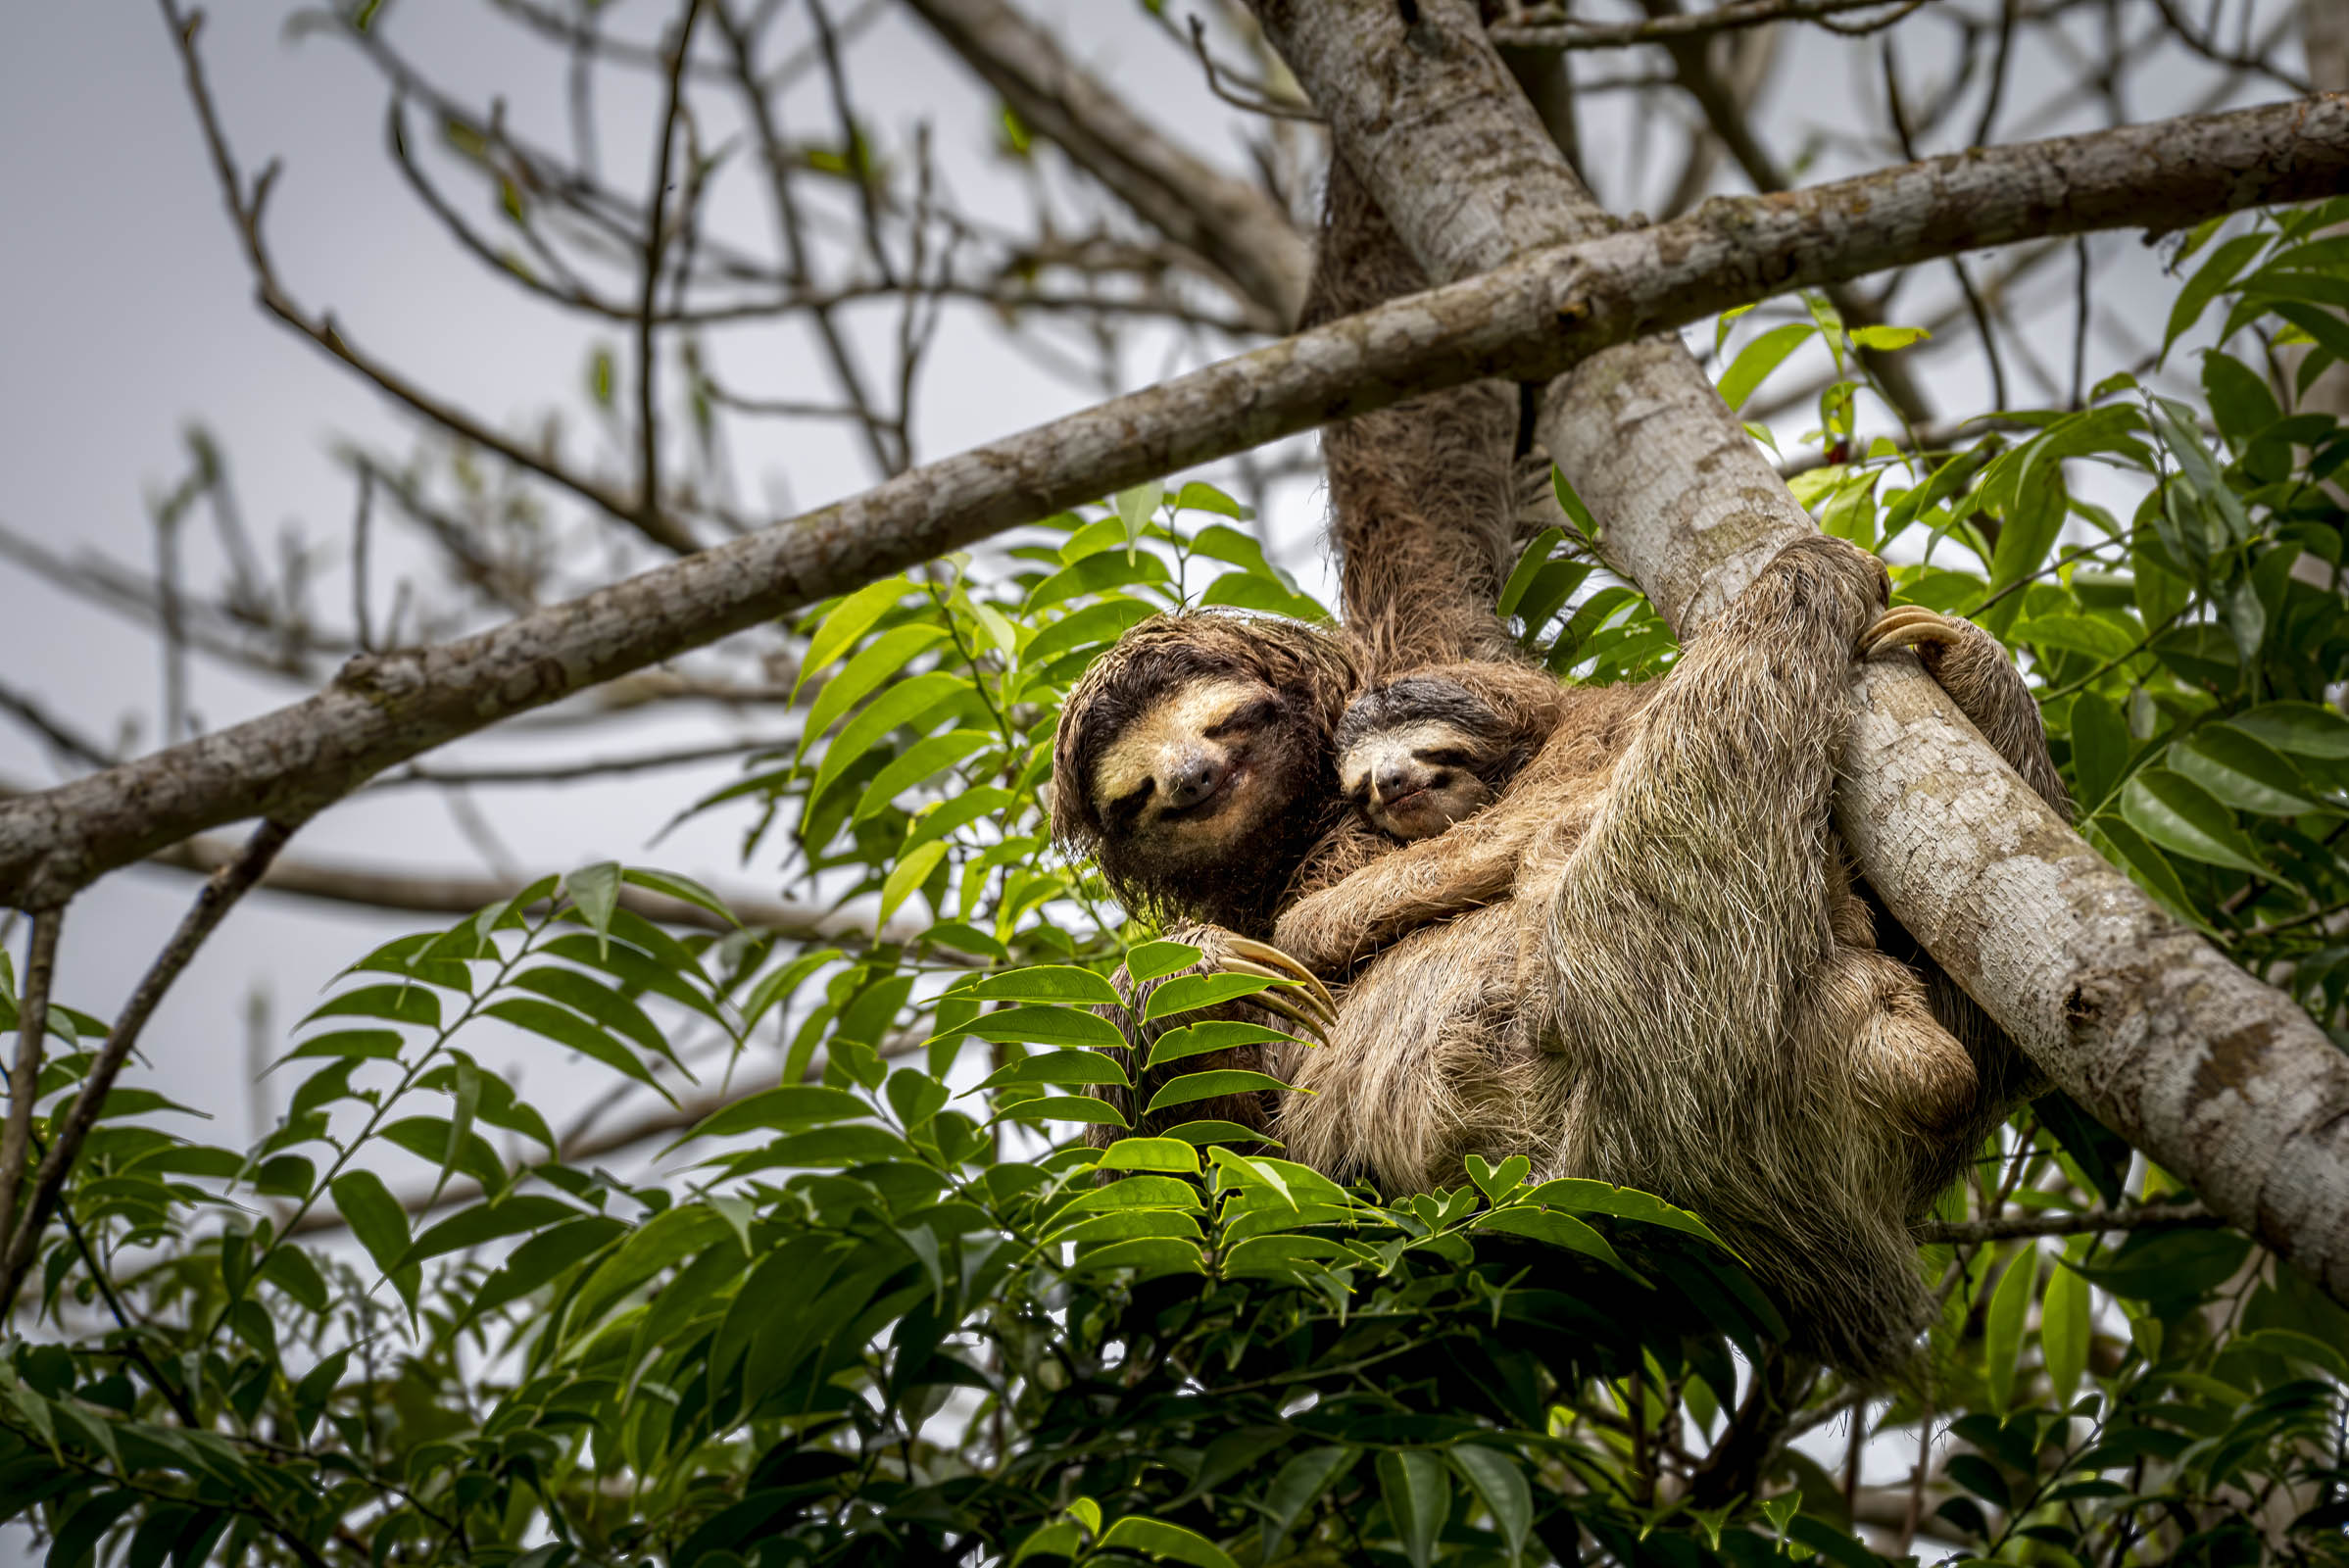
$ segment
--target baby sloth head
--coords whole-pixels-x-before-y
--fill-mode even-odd
[[[1348,707],[1337,731],[1338,770],[1345,798],[1377,828],[1406,842],[1431,837],[1483,808],[1495,797],[1509,759],[1505,723],[1493,708],[1457,682],[1438,676],[1404,676],[1364,694]]]

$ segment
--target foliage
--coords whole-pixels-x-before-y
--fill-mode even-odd
[[[856,591],[806,619],[804,740],[696,808],[748,812],[745,855],[783,854],[829,897],[876,899],[882,936],[824,945],[664,931],[621,906],[630,885],[717,907],[681,878],[604,864],[368,955],[303,1025],[281,1067],[297,1081],[284,1122],[249,1152],[183,1139],[151,1091],[118,1087],[87,1145],[0,1368],[0,1511],[36,1520],[54,1561],[388,1563],[1383,1562],[1872,1560],[1863,1543],[2043,1562],[2346,1560],[2349,1315],[2232,1232],[2157,1224],[2042,1242],[1959,1232],[1921,1250],[1947,1302],[1913,1384],[1881,1394],[1808,1380],[1771,1349],[1775,1316],[1699,1219],[1641,1195],[1474,1163],[1457,1190],[1395,1200],[1329,1181],[1208,1123],[1094,1150],[1052,1139],[1116,1115],[1085,1087],[1114,1077],[1111,969],[1168,975],[1196,956],[1124,923],[1086,869],[1054,858],[1039,803],[1059,698],[1089,660],[1145,613],[1180,602],[1318,616],[1217,491],[1196,483],[1052,519],[1000,560],[955,559]],[[2010,416],[1958,451],[1856,445],[1857,378],[1830,387],[1802,493],[1832,530],[1898,557],[1897,597],[1981,617],[2026,660],[2091,838],[2158,896],[2341,1028],[2349,726],[2327,703],[2346,656],[2337,491],[2349,431],[2297,395],[2349,349],[2349,248],[2339,204],[2188,241],[2174,341],[2209,310],[2227,312],[2196,407],[2118,376],[2078,411]],[[2177,1183],[2052,1095],[1996,1137],[1941,1217],[2064,1214],[2177,1197]],[[1653,612],[1556,535],[1529,550],[1502,602],[1550,667],[1589,680],[1651,676],[1676,651]],[[695,1162],[618,1174],[590,1162],[484,1060],[516,1041],[578,1057],[679,1109],[660,1123]],[[1802,341],[1859,342],[1819,303],[1728,360],[1728,391],[1747,393]],[[1159,988],[1160,1062],[1230,1040],[1178,1014],[1265,982]],[[40,1085],[44,1137],[106,1026],[67,1010]],[[1871,1487],[1834,1475],[1845,1417],[1874,1439]],[[1881,1458],[1947,1435],[1913,1488]],[[1166,1105],[1228,1088],[1201,1073],[1167,1086]]]

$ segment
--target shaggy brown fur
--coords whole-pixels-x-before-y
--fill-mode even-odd
[[[1149,916],[1210,921],[1252,936],[1268,932],[1275,901],[1295,867],[1344,809],[1332,766],[1334,730],[1359,679],[1352,645],[1342,635],[1299,621],[1210,612],[1159,615],[1139,624],[1090,668],[1067,699],[1055,739],[1052,827],[1057,840],[1077,853],[1093,853],[1111,890],[1130,908]],[[1224,719],[1186,736],[1176,727],[1186,696],[1209,685],[1225,694]],[[1121,795],[1110,778],[1140,786]]]

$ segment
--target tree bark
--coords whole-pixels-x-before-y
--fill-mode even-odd
[[[2290,999],[2259,983],[2163,911],[2067,827],[1987,747],[1909,658],[1866,668],[1835,818],[1866,874],[1898,917],[2057,1083],[2162,1165],[2190,1181],[2209,1205],[2349,1299],[2349,1061]],[[1261,0],[1265,27],[1401,235],[1442,284],[1590,232],[1606,221],[1515,93],[1468,0],[1417,0],[1399,13],[1391,0]],[[1677,337],[1653,337],[1592,357],[1549,388],[1541,435],[1600,526],[1602,551],[1682,630],[1704,623],[1788,540],[1815,528]],[[1864,232],[1885,217],[1873,203],[1842,207],[1834,220]],[[2327,116],[2343,101],[2326,96],[2278,107],[2294,115]],[[1952,249],[1972,248],[1972,217],[1959,215]],[[1947,173],[2001,153],[1953,160]],[[2060,221],[2061,201],[2037,211]]]
[[[1675,338],[1598,350],[1779,292],[2026,237],[2122,225],[2178,225],[2234,208],[2330,193],[2349,177],[2349,98],[2335,97],[1946,158],[1769,198],[1718,198],[1685,219],[1528,256],[1495,271],[1371,310],[891,479],[863,494],[456,642],[353,659],[325,691],[274,712],[0,807],[0,904],[30,907],[57,902],[101,874],[224,823],[266,814],[304,814],[383,769],[452,740],[1077,503],[1316,425],[1477,377],[1544,378],[1596,355],[1566,389],[1582,413],[1546,419],[1545,439],[1592,507],[1621,520],[1606,545],[1638,572],[1669,615],[1685,620],[1734,593],[1786,531],[1811,525],[1719,401],[1644,389],[1642,367],[1679,360],[1703,384]],[[1693,461],[1684,427],[1711,445],[1716,470],[1700,485],[1683,473]],[[1605,425],[1582,426],[1600,391],[1617,400]],[[1693,530],[1693,556],[1673,543]]]

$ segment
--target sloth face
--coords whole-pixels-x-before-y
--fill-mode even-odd
[[[1340,755],[1340,779],[1347,801],[1379,829],[1405,842],[1431,837],[1491,803],[1493,792],[1473,769],[1479,754],[1478,738],[1440,721],[1425,721],[1375,734]]]
[[[1338,731],[1338,772],[1346,801],[1379,829],[1405,842],[1430,837],[1488,805],[1495,793],[1487,776],[1499,760],[1498,719],[1485,704],[1455,682],[1434,677],[1405,677],[1364,695],[1349,708]]]
[[[1227,862],[1276,814],[1287,811],[1297,797],[1299,763],[1292,705],[1271,687],[1244,676],[1233,675],[1176,686],[1139,713],[1101,751],[1088,784],[1091,804],[1106,843],[1119,845],[1123,857],[1165,872]]]

